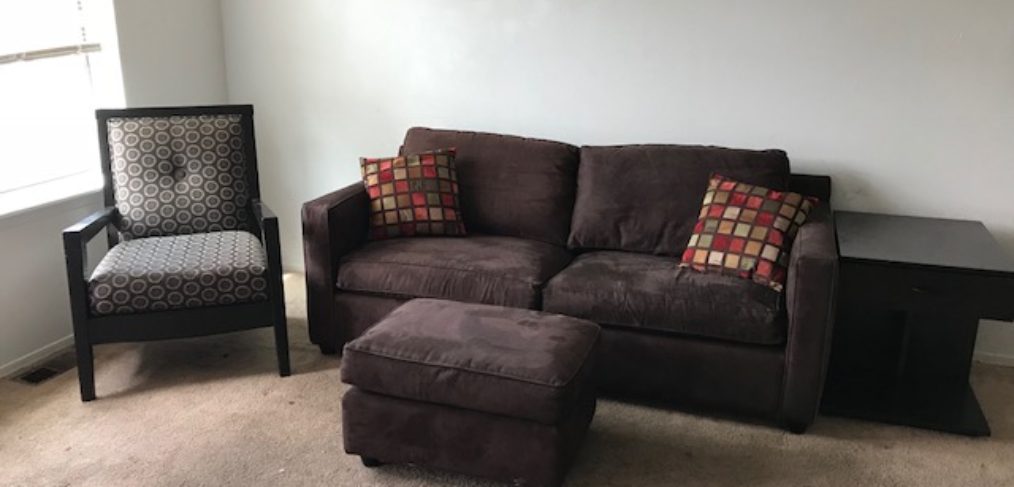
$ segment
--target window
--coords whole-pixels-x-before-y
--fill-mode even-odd
[[[112,19],[111,0],[0,0],[0,146],[0,212],[38,203],[39,196],[54,199],[97,187],[99,169],[94,110],[97,106],[122,105],[122,85],[118,81],[118,65],[115,38],[110,42]],[[109,68],[115,65],[115,75],[110,77]],[[45,195],[53,188],[57,188],[57,194]]]

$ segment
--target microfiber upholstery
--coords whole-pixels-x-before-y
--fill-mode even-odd
[[[251,194],[250,175],[245,161],[243,128],[240,115],[200,115],[195,116],[145,117],[114,117],[107,120],[108,139],[113,189],[116,206],[121,216],[119,227],[123,239],[232,230],[250,231],[256,228],[250,208]]]
[[[689,336],[715,338],[739,343],[768,345],[784,343],[786,336],[786,325],[781,294],[771,289],[737,277],[701,273],[677,266],[679,262],[676,258],[612,251],[599,251],[583,254],[547,284],[543,296],[543,310],[587,319],[603,325]]]
[[[536,241],[517,238],[485,235],[470,235],[466,237],[419,237],[390,239],[370,242],[344,256],[340,261],[337,273],[337,288],[342,291],[358,292],[399,297],[428,297],[533,309],[538,308],[541,301],[541,289],[545,282],[562,269],[571,259],[569,252],[561,247]]]
[[[785,153],[779,150],[750,150],[700,146],[662,145],[626,145],[622,146],[585,146],[581,148],[576,199],[569,242],[570,248],[579,249],[621,250],[662,255],[680,255],[686,247],[698,215],[710,175],[715,172],[737,180],[778,190],[786,190],[790,178],[789,161]]]
[[[455,161],[460,192],[460,205],[467,231],[481,233],[525,238],[562,246],[566,245],[575,197],[575,189],[578,164],[578,148],[565,143],[513,136],[453,130],[441,130],[417,127],[408,129],[401,152],[406,155],[453,147],[456,152]]]
[[[797,433],[811,424],[819,403],[834,313],[837,256],[831,207],[824,203],[813,209],[792,246],[786,287],[781,293],[736,277],[701,274],[678,266],[700,212],[709,178],[714,172],[749,184],[830,200],[831,182],[829,177],[789,174],[789,160],[783,151],[671,145],[586,146],[579,149],[556,142],[476,132],[414,128],[407,132],[400,155],[457,147],[462,213],[469,235],[463,238],[396,238],[383,243],[368,241],[369,198],[361,183],[320,197],[304,205],[303,222],[308,291],[308,319],[311,341],[330,354],[361,335],[398,306],[420,296],[542,310],[586,319],[602,326],[597,384],[603,393],[663,403],[682,408],[772,420]],[[408,411],[438,406],[409,399],[404,410],[380,412],[386,396],[361,390],[371,409],[358,439],[373,445],[355,452],[382,457],[401,439],[420,438],[417,422],[401,417]],[[448,444],[460,445],[445,427],[460,417],[432,423],[441,429],[438,451],[424,450],[439,458]],[[394,423],[405,425],[404,436],[378,437],[376,428]],[[402,459],[418,459],[419,445],[404,448]],[[454,447],[474,466],[474,448]]]
[[[267,300],[266,258],[260,241],[251,233],[239,231],[227,231],[187,235],[145,238],[126,241],[116,245],[101,260],[88,282],[90,311],[95,315],[125,314],[241,303]]]
[[[428,299],[415,299],[398,308],[359,338],[346,345],[343,354],[342,381],[378,394],[531,420],[553,425],[565,417],[586,387],[591,387],[594,352],[599,335],[599,326],[586,320],[529,310]]]
[[[341,402],[343,443],[346,452],[377,459],[384,463],[420,465],[503,482],[507,485],[530,486],[561,486],[569,469],[579,452],[596,409],[595,395],[587,393],[559,424],[549,425],[527,420],[437,404],[403,399],[368,392],[351,386],[344,395]]]

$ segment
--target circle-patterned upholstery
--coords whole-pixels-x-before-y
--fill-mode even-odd
[[[228,230],[251,230],[254,225],[249,207],[250,191],[240,115],[201,115],[196,116],[140,117],[114,117],[107,120],[109,151],[113,190],[116,206],[122,217],[119,229],[124,240],[153,236],[178,235]]]
[[[263,301],[267,299],[266,259],[260,241],[253,234],[243,231],[227,231],[186,235],[144,238],[119,243],[110,250],[96,268],[88,283],[90,309],[93,315],[127,314],[144,312]]]

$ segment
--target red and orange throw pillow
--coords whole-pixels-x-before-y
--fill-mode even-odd
[[[709,181],[698,220],[682,258],[681,267],[689,267],[698,271],[737,275],[770,287],[779,292],[784,289],[792,243],[799,229],[818,200],[791,192],[782,192],[759,186],[742,183],[713,173]]]
[[[454,161],[455,149],[445,149],[412,155],[384,158],[360,158],[363,180],[370,199],[370,238],[377,239],[422,235],[465,236],[465,229],[461,218],[457,177]]]

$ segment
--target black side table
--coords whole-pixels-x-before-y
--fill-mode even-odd
[[[1014,263],[981,222],[895,216],[841,211],[835,213],[840,255],[840,271],[838,311],[822,408],[825,414],[853,417],[975,436],[989,435],[990,429],[968,381],[979,318],[1014,321]]]

